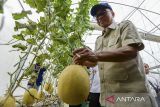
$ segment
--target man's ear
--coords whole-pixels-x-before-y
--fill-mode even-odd
[[[111,12],[113,17],[115,16],[115,14],[112,10]]]

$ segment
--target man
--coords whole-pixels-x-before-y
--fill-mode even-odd
[[[90,74],[90,91],[88,99],[89,101],[89,107],[101,107],[99,100],[100,96],[100,80],[99,75],[98,66],[94,66],[96,67],[91,67],[89,68]]]
[[[98,25],[104,28],[102,35],[97,38],[95,45],[95,53],[90,50],[86,48],[81,48],[74,51],[73,54],[74,63],[87,66],[94,66],[98,64],[100,74],[101,90],[101,105],[107,107],[156,107],[156,104],[152,98],[149,93],[148,88],[146,85],[145,76],[142,62],[138,52],[144,49],[144,45],[141,40],[135,27],[130,21],[124,21],[118,24],[115,23],[114,18],[114,13],[111,6],[107,3],[99,3],[101,4],[94,5],[91,10],[91,15],[96,18]],[[129,98],[127,97],[134,98],[144,98],[144,100],[139,102],[131,100],[127,101],[118,101],[117,98]],[[111,97],[114,97],[111,99],[107,99]]]
[[[31,74],[31,77],[28,82],[27,87],[30,88],[34,88],[38,90],[40,85],[41,85],[41,84],[43,80],[43,75],[46,70],[46,68],[45,67],[41,67],[40,64],[36,63],[35,65],[34,63],[34,67]]]
[[[149,69],[149,65],[145,63],[144,62],[144,67],[147,79],[151,90],[152,95],[155,97],[158,104],[158,107],[160,107],[160,83],[158,75],[151,74]]]

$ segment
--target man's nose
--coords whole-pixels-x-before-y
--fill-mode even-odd
[[[103,15],[97,17],[97,21],[100,21],[103,17]]]

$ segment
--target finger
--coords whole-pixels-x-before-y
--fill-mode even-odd
[[[80,58],[81,57],[77,52],[75,55]]]
[[[76,54],[73,58],[73,60],[75,63],[79,61],[79,56],[78,58]]]
[[[81,51],[79,55],[79,53],[76,53],[73,57],[74,60],[80,60],[81,59],[89,53],[85,53],[81,54]],[[83,57],[82,58],[82,56],[83,56]]]
[[[82,65],[82,62],[78,60],[77,60],[73,63],[80,65]]]
[[[89,57],[89,53],[84,53],[82,54],[78,54],[80,55],[79,59],[87,59]]]
[[[89,53],[90,51],[86,48],[81,51],[76,54],[80,54],[79,55],[86,53]]]
[[[81,57],[77,57],[81,55],[76,56],[78,55],[74,55],[73,58],[73,60],[79,60],[80,58]]]
[[[75,54],[80,52],[84,50],[86,48],[80,48],[78,49],[77,49],[73,51],[73,55],[75,55]]]
[[[74,56],[79,57],[77,58],[80,59],[81,59],[83,54],[83,56],[88,55],[89,55],[89,51],[90,52],[86,47],[86,49],[82,49],[84,50],[78,52],[77,54],[76,52]],[[74,57],[74,58],[75,58],[76,57]]]

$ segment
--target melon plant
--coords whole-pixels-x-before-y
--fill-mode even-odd
[[[53,92],[53,88],[54,90],[53,85],[53,84],[49,82],[48,82],[46,83],[45,83],[44,87],[45,91],[46,91],[50,94],[54,93]]]
[[[59,73],[67,66],[72,63],[72,53],[74,49],[80,47],[84,46],[84,42],[82,38],[87,32],[91,28],[89,24],[90,23],[89,10],[91,6],[98,0],[81,0],[77,2],[78,7],[73,9],[72,6],[73,5],[72,0],[58,0],[40,0],[40,2],[37,0],[21,0],[20,3],[21,3],[22,11],[17,12],[12,14],[15,24],[14,31],[17,33],[14,33],[12,40],[6,43],[12,46],[14,51],[18,51],[19,55],[18,60],[14,67],[16,67],[15,71],[8,73],[10,76],[10,82],[8,90],[12,95],[16,89],[20,86],[22,80],[26,80],[26,78],[30,77],[32,72],[32,65],[35,63],[39,63],[42,65],[48,66],[47,69],[47,73],[50,72],[52,78],[56,78]],[[34,98],[26,90],[23,97],[23,102],[27,105],[32,105],[34,102]],[[27,10],[23,7],[23,4],[27,4],[31,8],[33,8],[37,11]],[[34,20],[28,16],[37,14],[36,15],[40,16]],[[52,93],[53,89],[50,89],[49,93]],[[25,21],[22,23],[23,18]],[[38,14],[42,12],[42,15]],[[25,65],[28,65],[27,69]],[[29,61],[26,59],[30,59]],[[36,91],[32,89],[32,91]]]
[[[43,91],[39,91],[37,95],[38,100],[44,100],[45,98],[45,93]]]

